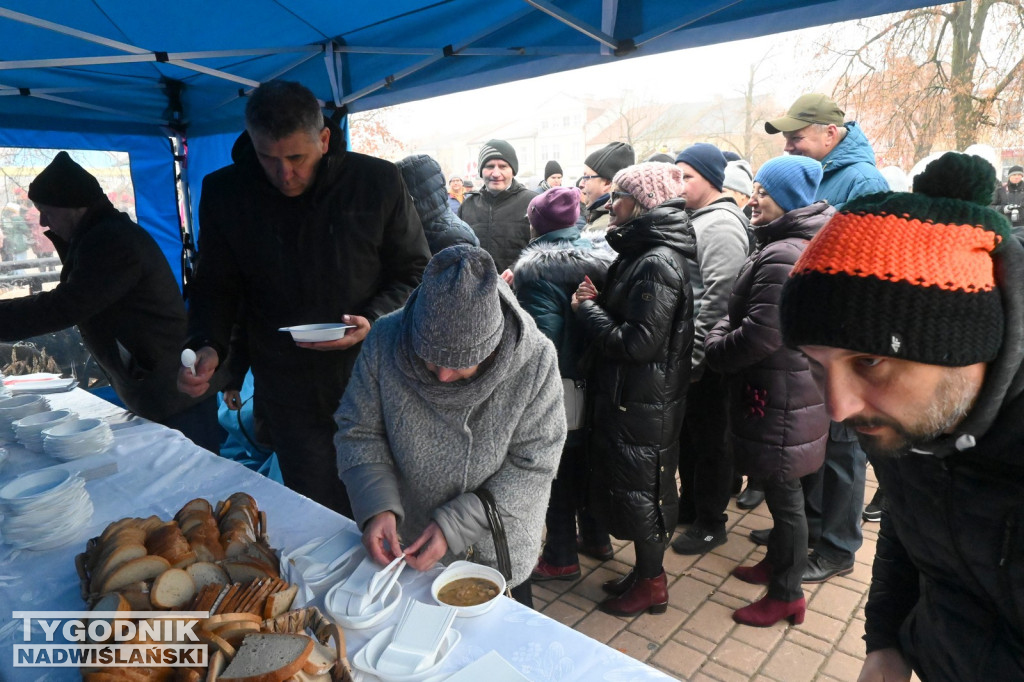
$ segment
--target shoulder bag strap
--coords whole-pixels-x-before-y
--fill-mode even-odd
[[[480,487],[472,492],[481,500],[491,529],[497,557],[498,569],[508,581],[512,579],[512,569],[506,533],[493,496],[488,489]]]

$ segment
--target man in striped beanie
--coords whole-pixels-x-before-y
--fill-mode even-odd
[[[1024,251],[1003,216],[988,207],[995,182],[993,168],[980,158],[950,152],[932,163],[914,182],[914,193],[877,193],[851,200],[811,241],[782,291],[781,316],[785,342],[799,348],[823,369],[827,405],[831,418],[855,429],[886,494],[874,562],[864,630],[868,653],[860,680],[909,680],[912,668],[922,680],[1024,679],[1024,285]]]

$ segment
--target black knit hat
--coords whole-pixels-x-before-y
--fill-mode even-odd
[[[555,160],[551,160],[546,163],[544,170],[544,178],[545,180],[551,176],[556,174],[561,175],[563,174],[563,170],[559,163]]]
[[[610,182],[617,172],[636,163],[635,152],[631,145],[621,142],[613,142],[587,156],[584,163],[598,175]]]
[[[483,169],[487,162],[491,160],[498,159],[504,160],[511,168],[514,176],[518,174],[518,160],[514,148],[505,140],[492,139],[485,143],[482,147],[479,153],[478,168],[480,176],[483,177]]]
[[[914,193],[878,193],[852,199],[808,244],[783,288],[780,312],[784,339],[789,346],[819,345],[955,368],[994,360],[1003,340],[1004,318],[993,255],[1010,236],[1010,226],[1005,217],[988,207],[995,182],[994,168],[981,157],[949,152],[931,163],[914,181]]]
[[[96,178],[89,173],[72,159],[66,151],[61,151],[47,167],[30,183],[28,195],[30,200],[37,204],[61,208],[76,208],[89,207],[105,196]]]

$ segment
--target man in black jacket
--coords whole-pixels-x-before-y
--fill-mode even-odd
[[[205,177],[201,197],[198,252],[190,304],[190,347],[197,350],[196,376],[184,368],[177,375],[180,389],[192,395],[206,390],[206,382],[226,355],[235,328],[235,349],[248,358],[254,377],[254,415],[262,425],[260,434],[277,452],[285,485],[343,514],[352,514],[347,495],[336,470],[333,437],[336,428],[333,418],[350,375],[361,342],[376,319],[402,306],[419,279],[430,256],[423,230],[396,165],[345,150],[339,128],[323,116],[314,94],[299,83],[273,81],[256,88],[246,106],[246,129],[231,151],[234,163]],[[330,322],[354,325],[340,340],[298,344],[280,327]]]
[[[30,296],[0,301],[0,340],[13,341],[78,325],[85,345],[109,379],[115,392],[128,409],[143,417],[179,430],[199,445],[216,452],[224,435],[217,422],[215,390],[197,392],[194,398],[180,394],[175,388],[181,346],[186,334],[186,313],[181,294],[168,262],[151,235],[111,204],[96,179],[62,150],[29,186],[29,196],[40,212],[40,221],[63,263],[59,284],[54,289]]]
[[[997,188],[992,207],[1004,213],[1011,222],[1016,232],[1024,232],[1024,167],[1017,165],[1009,167],[1007,183]]]
[[[504,140],[491,139],[482,146],[479,155],[479,172],[483,181],[483,188],[478,192],[468,192],[458,212],[458,216],[471,226],[479,240],[480,246],[490,254],[498,271],[503,272],[515,262],[522,250],[530,241],[529,222],[526,216],[527,207],[537,193],[528,189],[515,179],[518,169],[518,160],[514,148]]]
[[[950,152],[933,162],[914,180],[914,193],[879,193],[851,200],[811,241],[782,290],[781,319],[785,342],[802,349],[824,372],[826,401],[831,418],[854,429],[886,493],[865,614],[866,657],[859,682],[909,681],[912,668],[923,682],[1024,679],[1024,355],[1024,250],[1002,215],[988,208],[995,179],[992,167],[981,158]]]

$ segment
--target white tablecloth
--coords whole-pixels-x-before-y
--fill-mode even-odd
[[[112,452],[118,471],[86,483],[95,508],[93,519],[77,540],[57,550],[16,552],[0,544],[0,680],[13,682],[79,680],[77,668],[13,668],[13,646],[23,642],[22,622],[12,620],[13,611],[84,610],[74,558],[109,522],[128,516],[158,515],[168,520],[188,500],[202,496],[214,503],[241,489],[251,494],[267,514],[270,545],[289,552],[314,538],[331,535],[344,528],[354,529],[353,522],[231,461],[219,458],[193,445],[177,432],[141,419],[125,420],[124,412],[78,388],[73,392],[47,396],[53,409],[68,407],[82,415],[106,418],[116,431]],[[481,617],[455,620],[463,639],[447,659],[441,672],[454,673],[493,649],[534,682],[581,680],[633,681],[673,679],[658,671],[509,599]],[[0,485],[22,471],[60,463],[40,455],[32,455],[16,444],[6,443],[11,458],[0,470]],[[432,603],[428,589],[434,573],[419,574],[407,569],[401,577],[404,597]],[[349,660],[375,633],[393,624],[402,608],[374,629],[346,632]],[[322,601],[324,589],[313,601],[326,615]]]

